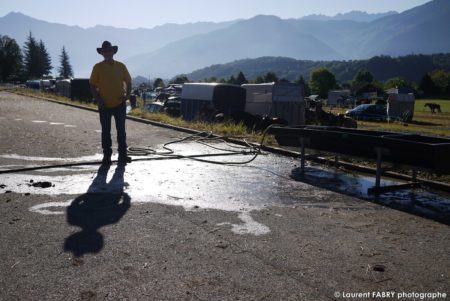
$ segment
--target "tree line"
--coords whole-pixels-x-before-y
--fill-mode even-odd
[[[49,77],[53,68],[50,56],[46,48],[45,43],[41,40],[38,41],[30,32],[25,43],[21,49],[16,40],[6,35],[0,37],[0,82],[13,82],[18,81],[22,82],[29,79],[37,79]],[[72,67],[70,63],[69,56],[63,45],[59,59],[60,65],[57,70],[58,76],[64,78],[70,78],[74,75]]]
[[[412,82],[405,79],[403,77],[395,76],[384,81],[377,80],[374,74],[366,69],[362,69],[357,72],[351,80],[343,81],[338,81],[336,75],[327,68],[322,67],[312,70],[307,81],[301,74],[296,81],[290,81],[280,77],[274,72],[268,72],[264,75],[257,76],[255,80],[248,80],[241,70],[236,76],[233,75],[228,78],[218,78],[213,76],[200,81],[201,82],[214,82],[234,84],[240,85],[249,83],[260,84],[258,83],[277,82],[283,81],[299,83],[304,87],[305,95],[318,95],[322,98],[327,98],[328,91],[332,90],[343,89],[350,90],[354,95],[359,96],[369,92],[377,92],[377,94],[382,94],[387,90],[393,88],[403,88],[412,92],[418,97],[431,97],[450,98],[450,71],[439,69],[424,74],[419,82]],[[189,81],[186,75],[181,75],[173,79],[169,84],[182,84]],[[165,85],[160,78],[156,83],[156,87]]]

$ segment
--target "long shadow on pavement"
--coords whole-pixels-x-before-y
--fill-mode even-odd
[[[67,237],[64,244],[64,251],[73,253],[77,258],[87,253],[98,253],[103,249],[104,241],[103,237],[99,230],[101,227],[116,223],[123,217],[130,207],[131,199],[129,195],[124,192],[124,179],[125,165],[120,163],[117,167],[111,180],[107,183],[107,177],[110,165],[101,165],[94,180],[86,193],[76,198],[67,208],[67,221],[70,225],[79,226],[82,230]]]

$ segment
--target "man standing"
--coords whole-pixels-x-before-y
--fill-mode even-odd
[[[118,51],[118,47],[113,45],[108,41],[104,41],[101,48],[97,48],[97,52],[103,56],[104,60],[94,66],[90,78],[91,92],[97,102],[102,130],[102,145],[104,156],[102,162],[104,164],[111,164],[112,147],[111,134],[111,122],[112,116],[114,116],[117,133],[118,151],[119,155],[118,159],[119,163],[126,163],[131,161],[131,158],[127,156],[126,132],[125,128],[126,112],[126,101],[129,97],[131,92],[131,77],[126,67],[123,63],[114,60],[113,57]]]

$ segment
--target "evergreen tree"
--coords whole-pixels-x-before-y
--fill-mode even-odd
[[[240,71],[236,79],[235,83],[238,85],[247,84],[248,82],[242,71]]]
[[[234,76],[233,75],[228,79],[227,83],[230,84],[236,84],[236,80]]]
[[[40,58],[41,64],[41,68],[40,72],[42,72],[42,75],[48,75],[50,74],[53,67],[52,68],[51,62],[51,58],[42,40],[40,40],[39,47]]]
[[[273,72],[268,72],[264,77],[264,81],[267,83],[274,82],[278,82],[278,78],[276,74]]]
[[[307,82],[304,80],[303,76],[299,76],[301,77],[295,82],[299,84],[303,87],[304,91],[304,95],[307,96],[311,95],[311,91],[309,86]]]
[[[27,40],[24,46],[24,70],[26,78],[40,78],[44,75],[48,75],[52,68],[51,64],[51,60],[46,48],[42,40],[38,43],[30,31],[30,33]]]
[[[64,46],[63,46],[61,55],[60,56],[60,64],[61,64],[58,70],[58,72],[59,76],[65,78],[69,78],[73,77],[73,70],[71,65],[69,61],[69,57],[66,51]]]
[[[30,33],[27,40],[24,45],[24,70],[26,78],[39,78],[43,75],[40,72],[39,63],[40,59],[40,55],[39,46],[37,42],[30,31]]]
[[[422,78],[420,83],[419,88],[424,94],[425,97],[429,97],[435,95],[436,91],[436,88],[432,79],[431,80],[431,76],[427,73]]]
[[[21,70],[22,64],[22,58],[21,51],[19,46],[15,40],[5,35],[6,36],[0,36],[0,81],[5,81],[14,79],[18,79]]]

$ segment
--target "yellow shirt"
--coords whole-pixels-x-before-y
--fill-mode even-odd
[[[90,84],[97,88],[101,98],[105,101],[105,107],[110,108],[116,107],[122,103],[122,99],[124,95],[126,86],[125,83],[131,83],[131,77],[126,67],[122,62],[114,61],[112,65],[110,65],[103,61],[104,62],[97,63],[93,68],[90,78]]]

